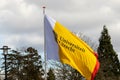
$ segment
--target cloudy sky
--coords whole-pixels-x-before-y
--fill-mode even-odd
[[[119,41],[120,33],[120,0],[0,0],[0,47],[3,47],[1,46],[6,45],[13,49],[18,48],[31,46],[42,52],[43,52],[44,39],[43,30],[43,10],[42,8],[45,4],[46,8],[46,14],[52,17],[56,20],[58,21],[65,26],[71,31],[76,32],[80,32],[87,36],[96,43],[98,43],[98,40],[101,34],[102,28],[103,30],[103,25],[106,25],[108,29],[112,40],[111,40],[115,50],[119,55],[120,57],[120,39]]]

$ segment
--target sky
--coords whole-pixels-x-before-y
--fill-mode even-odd
[[[43,54],[44,49],[44,33],[43,14],[43,6],[46,6],[46,10],[45,11],[47,15],[53,18],[58,21],[72,32],[78,32],[83,33],[83,34],[88,36],[93,41],[97,44],[101,34],[102,29],[103,31],[103,27],[105,24],[107,28],[111,37],[111,41],[114,48],[114,49],[119,56],[119,60],[120,58],[120,39],[119,41],[120,33],[120,0],[0,0],[0,47],[4,46],[2,45],[6,45],[8,46],[12,49],[20,48],[29,47],[31,46],[35,48]]]

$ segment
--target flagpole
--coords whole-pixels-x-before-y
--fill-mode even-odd
[[[45,80],[47,80],[47,65],[46,58],[47,60],[46,56],[47,58],[46,53],[46,42],[45,38],[46,40],[45,33],[45,19],[44,21],[44,53],[45,65]],[[47,7],[43,6],[43,14],[45,17],[45,8]]]

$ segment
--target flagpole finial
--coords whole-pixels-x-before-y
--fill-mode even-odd
[[[45,14],[45,11],[46,7],[44,5],[43,7],[43,14]]]

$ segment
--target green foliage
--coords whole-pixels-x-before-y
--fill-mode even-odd
[[[55,75],[52,68],[50,68],[47,74],[48,76],[47,75],[47,80],[55,80]]]
[[[35,48],[30,47],[28,48],[24,51],[23,52],[19,52],[14,50],[12,50],[12,52],[7,55],[7,66],[8,76],[8,80],[17,80],[15,79],[20,80],[45,80],[43,79],[44,71],[42,67],[42,65],[41,56],[39,55],[38,54],[37,50],[33,49]]]
[[[99,39],[99,47],[98,48],[99,60],[101,64],[100,69],[97,75],[96,80],[120,80],[120,63],[118,59],[118,56],[114,50],[112,45],[111,42],[111,38],[109,34],[108,35],[108,31],[105,25],[103,28],[102,34],[101,32],[101,37]]]

